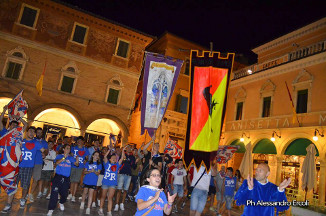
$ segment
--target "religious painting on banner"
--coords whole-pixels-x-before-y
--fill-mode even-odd
[[[24,100],[22,96],[23,90],[21,90],[12,100],[12,101],[8,103],[8,114],[10,121],[14,120],[17,121],[27,113],[28,105],[26,101]]]
[[[182,157],[183,148],[178,145],[178,140],[175,140],[170,137],[169,137],[166,145],[164,150],[164,154],[169,154],[174,160],[179,159],[183,158]]]
[[[8,195],[15,194],[17,190],[17,183],[16,179],[18,175],[19,165],[18,167],[21,156],[21,143],[23,138],[22,127],[18,127],[11,130],[1,137],[0,140],[0,182],[2,186]]]
[[[154,135],[154,131],[158,128],[164,115],[169,102],[171,96],[174,90],[175,85],[179,75],[180,70],[182,66],[183,62],[182,60],[177,60],[162,55],[146,52],[145,62],[143,84],[142,102],[141,113],[141,134],[144,134],[145,130],[146,129],[151,137]]]
[[[204,51],[202,56],[198,55],[198,51],[191,50],[190,71],[191,71],[190,82],[189,110],[184,158],[186,166],[189,166],[193,161],[198,169],[203,162],[208,170],[210,167],[210,162],[218,149],[223,122],[225,114],[225,110],[227,97],[227,94],[235,53],[227,53],[223,58],[219,52],[214,52]]]
[[[218,148],[217,155],[216,159],[218,164],[224,164],[228,162],[232,157],[235,152],[240,148],[240,146],[234,145],[230,146],[219,146]]]

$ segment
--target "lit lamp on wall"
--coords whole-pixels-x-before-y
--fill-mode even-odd
[[[244,136],[249,139],[250,137],[251,136],[247,136],[245,133],[242,133],[240,140],[242,142],[244,142]]]
[[[271,139],[272,142],[275,142],[276,138],[275,140],[275,136],[279,138],[281,138],[281,135],[278,135],[276,131],[273,131]]]
[[[324,134],[323,133],[319,133],[321,132],[317,129],[316,128],[314,133],[313,140],[316,141],[318,140],[317,132],[320,137],[324,137]]]

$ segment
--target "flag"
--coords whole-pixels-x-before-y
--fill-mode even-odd
[[[175,86],[177,80],[179,75],[180,70],[182,66],[183,62],[182,60],[177,60],[162,55],[146,52],[145,62],[143,84],[142,102],[141,111],[141,134],[144,134],[145,130],[146,129],[151,137],[153,136],[155,131],[159,126],[164,115]]]
[[[174,140],[170,137],[169,137],[166,145],[164,150],[164,154],[168,154],[174,159],[180,159],[182,158],[182,154],[183,150],[182,147],[180,147],[177,143],[179,142],[176,140]]]
[[[291,94],[288,87],[286,80],[285,83],[289,97],[290,101],[291,101],[292,111],[293,112],[292,123],[294,124],[297,118],[297,115],[294,105],[291,95]],[[299,124],[299,121],[298,122]]]
[[[241,146],[233,145],[231,146],[219,146],[217,153],[217,162],[218,164],[222,164],[226,163],[231,159],[233,155],[240,147]]]
[[[26,101],[24,100],[22,96],[23,90],[21,90],[8,104],[8,112],[9,120],[12,121],[14,120],[17,121],[22,117],[26,115],[28,107],[28,105]]]
[[[8,195],[15,194],[17,191],[17,183],[16,179],[18,175],[19,167],[19,163],[21,155],[21,144],[23,136],[22,127],[18,127],[11,130],[1,137],[0,140],[0,182],[2,186],[5,190]]]
[[[190,73],[191,71],[190,84],[189,109],[187,129],[184,158],[186,166],[188,166],[194,162],[196,167],[199,168],[203,162],[208,170],[210,167],[210,161],[218,149],[225,112],[227,94],[230,76],[232,70],[234,57],[235,53],[228,53],[225,57],[221,57],[219,52],[214,52],[204,51],[202,56],[199,56],[197,51],[192,50],[190,58]]]
[[[43,82],[43,80],[46,68],[47,62],[46,60],[45,63],[43,71],[36,85],[36,89],[37,89],[39,97],[40,96],[42,96]]]

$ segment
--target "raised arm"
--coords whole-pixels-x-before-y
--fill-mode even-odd
[[[151,143],[154,143],[155,139],[155,134],[154,134],[151,140],[144,146],[143,151],[144,155],[147,155],[148,152],[147,149],[149,147]]]
[[[3,130],[4,126],[2,122],[6,111],[8,107],[6,104],[3,108],[3,111],[0,116],[0,131]]]
[[[21,116],[20,121],[21,121],[23,125],[23,129],[22,132],[26,131],[26,130],[28,126],[28,124]]]
[[[108,161],[107,157],[110,152],[110,150],[108,150],[104,156],[103,160],[105,164],[108,162]]]
[[[122,155],[119,161],[120,166],[121,165],[123,160],[125,159],[125,150],[128,145],[126,145],[122,150]]]

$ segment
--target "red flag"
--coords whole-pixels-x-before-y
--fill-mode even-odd
[[[292,122],[294,125],[296,118],[300,126],[299,120],[297,119],[297,115],[294,105],[291,95],[291,94],[288,87],[286,80],[285,83],[289,97],[289,100],[290,98],[293,114]]]

